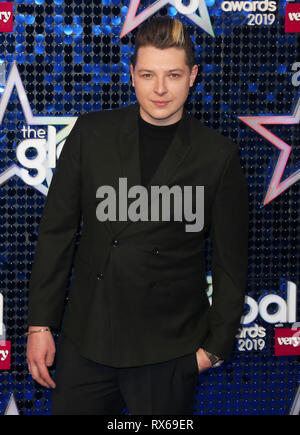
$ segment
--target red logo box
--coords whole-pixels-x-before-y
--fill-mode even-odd
[[[9,341],[0,341],[0,370],[9,370],[11,366],[11,342]]]
[[[286,4],[285,21],[285,32],[288,33],[299,33],[300,31],[300,3],[295,3],[291,4]]]
[[[275,328],[275,356],[291,356],[289,355],[295,356],[300,355],[300,328],[295,329],[289,328]]]
[[[13,32],[13,3],[11,2],[1,2],[0,5],[0,32]]]

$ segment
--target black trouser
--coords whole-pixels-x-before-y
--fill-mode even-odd
[[[170,415],[177,414],[193,415],[195,391],[199,373],[195,352],[164,362],[136,367],[122,368],[115,368],[97,363],[80,356],[74,344],[65,336],[61,335],[57,347],[55,380],[56,388],[52,390],[52,411],[53,415],[64,414],[78,414],[121,415],[122,411],[127,407],[131,415]]]

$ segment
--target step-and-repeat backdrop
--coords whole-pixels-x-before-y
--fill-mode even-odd
[[[36,244],[39,224],[45,200],[59,153],[78,115],[90,111],[116,108],[136,102],[129,71],[136,30],[143,21],[155,15],[167,15],[179,19],[187,26],[196,47],[196,61],[199,66],[199,73],[185,108],[198,120],[229,137],[239,146],[241,160],[249,185],[250,207],[248,288],[244,311],[232,358],[219,368],[207,371],[200,375],[195,396],[195,414],[298,414],[300,405],[297,395],[299,385],[300,321],[297,298],[300,281],[299,199],[300,159],[300,3],[277,0],[186,0],[141,0],[18,0],[0,3],[0,303],[0,414],[51,414],[51,391],[36,383],[27,371],[25,338],[28,303],[28,286]],[[206,245],[208,294],[213,292],[210,267],[211,247],[209,239]]]

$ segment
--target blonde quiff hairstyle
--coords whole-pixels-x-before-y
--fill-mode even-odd
[[[156,48],[163,49],[173,47],[185,49],[186,58],[186,62],[190,70],[191,70],[195,62],[194,46],[187,30],[179,20],[166,16],[163,17],[157,17],[150,20],[141,25],[138,30],[135,37],[135,50],[131,61],[134,69],[137,61],[138,48],[145,46],[152,46]]]

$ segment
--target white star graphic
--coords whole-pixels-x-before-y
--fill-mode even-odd
[[[214,37],[214,32],[212,27],[210,18],[205,0],[191,0],[189,7],[184,5],[181,0],[158,0],[145,9],[137,15],[136,14],[137,10],[139,6],[140,0],[131,0],[126,17],[124,25],[121,32],[120,37],[121,38],[129,32],[139,25],[144,21],[150,17],[167,4],[169,4],[173,6],[187,17],[197,25],[209,34]],[[197,2],[199,14],[200,15],[196,14],[196,10],[190,14],[188,11],[191,6],[191,3],[196,4]],[[182,12],[187,10],[187,13]]]
[[[264,205],[266,205],[295,183],[300,180],[300,169],[295,171],[294,173],[282,181],[283,173],[286,167],[291,150],[291,146],[272,133],[262,125],[271,125],[280,124],[285,125],[300,124],[300,96],[292,115],[267,116],[239,116],[238,118],[245,123],[251,128],[264,137],[281,151],[269,185],[264,201]]]
[[[25,119],[28,125],[38,125],[45,126],[66,125],[56,135],[55,141],[57,146],[56,151],[58,157],[66,139],[73,127],[78,117],[66,116],[34,116],[31,109],[22,81],[15,61],[14,61],[9,73],[4,91],[0,101],[0,125],[1,125],[9,100],[15,85]],[[7,181],[7,180],[16,175],[23,179],[22,174],[22,168],[14,163],[0,174],[0,186]],[[46,179],[47,187],[43,183],[32,186],[45,195],[47,194],[51,181],[53,173],[52,169],[46,165],[46,160],[44,164],[46,171]],[[49,149],[49,143],[47,139],[45,145],[47,153]]]

